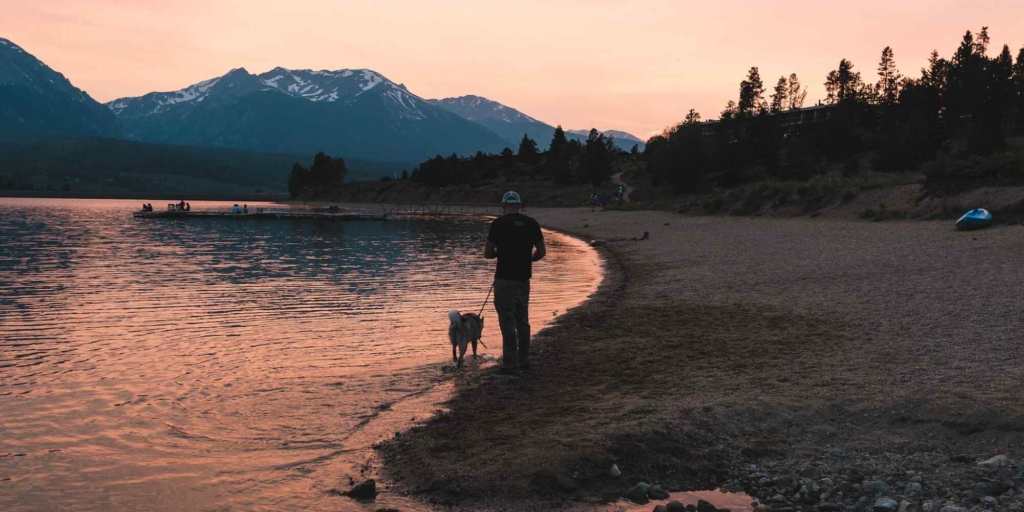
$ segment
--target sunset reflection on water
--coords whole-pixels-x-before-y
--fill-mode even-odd
[[[0,509],[117,509],[296,508],[370,510],[399,500],[385,495],[370,508],[324,493],[327,489],[346,486],[373,453],[367,447],[382,437],[430,414],[452,383],[446,312],[451,309],[477,312],[488,290],[494,263],[481,258],[487,223],[480,220],[405,220],[350,222],[209,219],[181,221],[132,219],[131,211],[144,201],[0,199],[0,466]],[[548,258],[536,265],[530,316],[535,332],[590,295],[602,279],[598,256],[582,242],[547,231]],[[500,354],[500,338],[492,306],[485,308],[484,362]],[[224,208],[231,205],[193,202],[192,209]]]

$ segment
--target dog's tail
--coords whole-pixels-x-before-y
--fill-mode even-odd
[[[455,326],[461,325],[462,317],[458,310],[452,310],[448,312],[448,316],[452,324],[457,325]]]

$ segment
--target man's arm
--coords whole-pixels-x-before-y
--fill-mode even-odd
[[[535,243],[536,250],[533,252],[532,261],[536,262],[544,258],[546,254],[546,249],[545,244],[543,240],[540,240]]]
[[[488,240],[485,245],[484,254],[485,259],[495,259],[497,256],[496,245],[493,241]]]

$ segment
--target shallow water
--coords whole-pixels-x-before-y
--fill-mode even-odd
[[[239,222],[230,219],[142,220],[130,214],[144,201],[0,199],[0,510],[54,509],[83,510],[313,509],[370,510],[389,505],[407,510],[416,505],[385,492],[375,504],[360,504],[326,493],[374,472],[372,443],[428,417],[455,384],[446,333],[448,309],[478,312],[489,285],[493,264],[480,257],[487,225],[481,220],[331,222],[275,220]],[[548,231],[549,257],[536,266],[530,311],[535,332],[594,292],[602,276],[597,255],[580,241]],[[500,337],[491,305],[486,308],[483,357],[462,370],[472,374],[500,353]],[[224,208],[224,204],[195,202],[192,209]]]

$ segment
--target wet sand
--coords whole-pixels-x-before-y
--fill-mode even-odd
[[[974,461],[1000,454],[1019,455],[1024,438],[1024,335],[1024,228],[1013,226],[968,233],[952,231],[951,223],[910,221],[881,223],[816,219],[774,219],[684,216],[661,212],[591,212],[587,209],[536,209],[529,212],[547,227],[608,240],[651,234],[647,242],[610,242],[602,247],[608,276],[596,296],[537,336],[532,372],[516,382],[482,378],[464,383],[445,414],[381,447],[381,455],[397,488],[432,502],[478,508],[532,509],[563,502],[612,500],[637,481],[659,483],[671,490],[713,488],[740,475],[747,463],[795,467],[841,452],[846,464],[877,474],[912,468],[929,479],[953,480],[972,471]],[[624,474],[616,479],[607,473],[614,462]]]

